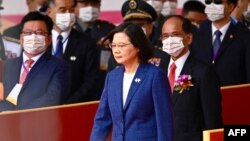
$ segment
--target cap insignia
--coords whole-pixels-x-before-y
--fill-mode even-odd
[[[135,0],[131,0],[129,3],[130,10],[131,9],[136,9],[137,7],[137,2],[136,4]]]

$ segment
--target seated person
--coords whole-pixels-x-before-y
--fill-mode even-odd
[[[21,23],[22,31],[20,38],[20,42],[22,46],[24,51],[22,52],[21,57],[16,58],[7,60],[4,65],[3,76],[4,96],[4,100],[0,100],[0,111],[13,110],[26,109],[47,106],[59,105],[63,100],[67,98],[69,92],[70,84],[70,75],[69,66],[64,62],[51,55],[49,55],[46,51],[48,47],[51,43],[51,31],[53,27],[53,22],[49,17],[42,14],[38,12],[30,12],[23,18]]]

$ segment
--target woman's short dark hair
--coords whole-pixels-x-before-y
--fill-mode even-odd
[[[108,40],[111,42],[113,41],[114,34],[119,33],[121,32],[126,34],[129,38],[130,42],[134,45],[134,47],[139,49],[140,50],[139,53],[140,62],[143,63],[147,62],[153,55],[153,46],[152,44],[147,37],[143,31],[140,25],[128,22],[124,22],[111,31],[104,40],[104,43],[107,39]]]
[[[23,29],[25,23],[31,21],[41,21],[45,23],[48,31],[48,34],[51,35],[51,32],[53,28],[53,23],[52,19],[48,16],[41,13],[37,11],[33,12],[30,12],[24,16],[21,22],[21,29]]]

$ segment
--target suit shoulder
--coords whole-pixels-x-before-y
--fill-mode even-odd
[[[21,31],[21,26],[22,25],[18,24],[17,25],[10,27],[3,31],[3,36],[10,37],[12,38],[19,39],[19,38]]]
[[[3,35],[5,33],[7,33],[11,31],[20,31],[21,29],[21,25],[19,24],[12,26],[8,28],[3,31]]]
[[[96,26],[99,26],[101,28],[113,28],[116,26],[114,24],[108,21],[102,20],[96,20]]]
[[[213,65],[205,63],[193,57],[191,57],[191,61],[194,65],[194,70],[195,72],[201,74],[199,75],[203,75],[209,70],[210,71],[214,71],[215,73],[215,70],[213,66]]]
[[[20,61],[21,58],[19,57],[15,58],[5,59],[7,60],[3,61],[3,65],[4,67],[9,66],[13,66],[11,65],[18,63],[16,62]]]
[[[92,42],[92,38],[87,35],[86,33],[77,31],[77,30],[72,28],[70,35],[74,36],[72,37],[74,38],[82,40],[91,40]]]
[[[93,38],[90,37],[85,33],[80,32],[74,29],[73,28],[70,34],[70,38],[74,38],[74,40],[77,40],[81,42],[81,43],[88,44],[90,43],[92,45],[96,44]]]
[[[53,64],[60,65],[68,65],[69,64],[66,60],[60,59],[54,56],[49,54],[48,57],[51,63],[52,62]]]
[[[117,66],[112,70],[108,73],[110,74],[113,75],[111,74],[116,74],[117,73],[123,69],[124,69],[124,66],[123,65],[119,65]]]

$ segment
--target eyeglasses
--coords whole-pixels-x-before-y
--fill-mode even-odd
[[[48,35],[48,32],[40,31],[41,30],[33,31],[29,31],[31,30],[27,31],[22,31],[22,33],[25,37],[26,36],[34,34],[37,35],[41,35],[45,36]]]
[[[164,33],[161,35],[160,36],[160,40],[162,40],[166,39],[170,37],[182,37],[183,34],[179,32],[175,32],[170,34],[168,33]]]
[[[108,44],[109,48],[113,49],[114,48],[118,47],[119,48],[123,48],[127,46],[128,45],[133,44],[131,43],[119,43],[117,44],[112,43]]]
[[[211,4],[213,2],[216,4],[222,4],[224,2],[221,0],[205,0],[205,4]]]

